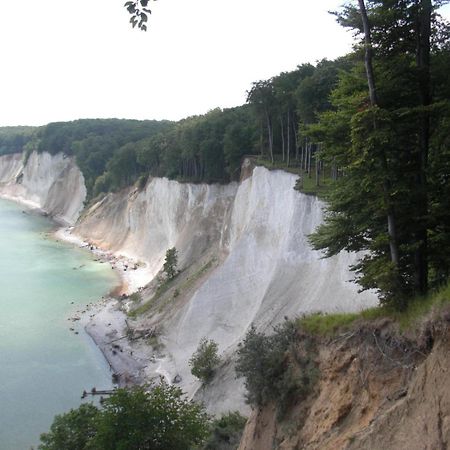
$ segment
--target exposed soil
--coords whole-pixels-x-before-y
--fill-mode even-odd
[[[438,324],[428,325],[419,338],[409,339],[397,332],[394,325],[388,321],[360,326],[352,331],[330,340],[319,343],[318,362],[320,377],[314,391],[305,401],[294,404],[281,422],[277,421],[276,409],[273,404],[253,411],[245,429],[239,450],[299,449],[318,450],[354,450],[358,449],[389,450],[409,449],[414,450],[442,450],[450,448],[450,322],[443,317]]]

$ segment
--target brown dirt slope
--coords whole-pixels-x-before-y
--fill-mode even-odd
[[[361,326],[357,329],[320,344],[317,358],[320,374],[315,390],[304,402],[292,405],[282,421],[278,421],[275,405],[269,405],[253,412],[246,426],[239,450],[299,449],[316,450],[373,450],[442,450],[450,448],[450,334],[449,321],[443,319],[439,325],[429,325],[419,339],[408,339],[397,332],[390,322]]]

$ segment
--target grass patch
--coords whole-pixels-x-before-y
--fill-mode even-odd
[[[210,260],[196,272],[191,276],[187,278],[185,282],[180,286],[179,291],[182,292],[187,290],[191,288],[196,281],[205,273],[211,268],[215,260],[214,258]]]
[[[392,315],[399,324],[402,330],[406,330],[411,329],[418,325],[422,319],[434,310],[438,311],[450,304],[450,283],[424,297],[418,297],[412,300],[405,311],[392,313]]]
[[[450,283],[433,293],[431,293],[425,297],[417,297],[410,302],[406,310],[402,311],[397,311],[385,306],[374,307],[357,313],[340,313],[332,314],[316,313],[302,317],[297,320],[298,327],[313,335],[324,336],[332,336],[350,329],[354,323],[358,320],[372,321],[377,319],[386,317],[391,319],[398,323],[401,330],[409,330],[415,327],[433,310],[439,311],[441,309],[450,304]]]
[[[300,168],[296,166],[297,162],[293,161],[289,167],[285,161],[275,159],[273,163],[269,160],[261,157],[257,157],[256,160],[256,165],[264,167],[270,170],[281,170],[298,175],[300,175]]]
[[[155,304],[168,290],[176,285],[176,280],[180,277],[177,275],[173,278],[163,281],[157,289],[153,297],[147,302],[134,310],[129,312],[128,315],[133,318],[145,313],[149,311]],[[161,312],[166,303],[178,297],[182,293],[190,289],[197,280],[212,267],[215,260],[214,258],[209,261],[191,276],[187,277],[185,281],[178,286],[175,290],[172,297],[165,303],[160,306],[159,311]]]
[[[311,169],[311,176],[306,172],[302,174],[302,170],[298,165],[297,161],[291,161],[291,165],[288,167],[286,162],[276,158],[273,163],[269,160],[261,157],[257,157],[255,164],[266,168],[269,170],[282,170],[296,175],[304,179],[299,178],[295,186],[295,189],[305,194],[321,196],[328,191],[333,182],[331,175],[331,170],[327,168],[321,174],[319,178],[319,185],[317,185],[314,164]]]
[[[332,314],[316,313],[298,318],[297,324],[300,328],[313,335],[326,336],[332,336],[349,329],[357,320],[364,319],[369,321],[386,315],[385,309],[381,307],[376,307],[365,310],[359,313],[338,313]]]
[[[140,293],[138,292],[134,292],[128,297],[130,301],[134,302],[135,303],[139,303],[142,299],[142,297]]]
[[[324,176],[326,177],[321,176],[319,186],[317,186],[315,176],[313,174],[310,178],[306,172],[303,177],[303,181],[299,178],[296,184],[295,189],[302,193],[309,195],[315,195],[320,196],[326,193],[330,188],[333,183],[332,177]]]

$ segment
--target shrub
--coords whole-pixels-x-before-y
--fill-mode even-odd
[[[273,335],[265,335],[256,331],[255,325],[251,326],[244,339],[239,345],[236,366],[237,375],[245,378],[245,384],[247,391],[247,402],[255,406],[261,406],[272,400],[277,404],[279,411],[284,410],[293,398],[306,395],[310,390],[316,378],[317,371],[314,361],[312,344],[307,338],[303,339],[300,346],[300,341],[295,322],[287,322],[275,328]]]
[[[177,273],[177,269],[178,259],[177,251],[175,247],[174,247],[167,250],[163,267],[164,272],[166,273],[167,279],[171,279],[174,278]]]
[[[142,295],[138,292],[134,292],[129,296],[129,300],[135,303],[138,303],[142,301]]]
[[[97,421],[100,411],[97,407],[89,403],[80,405],[78,409],[73,409],[62,415],[55,416],[49,432],[41,434],[40,439],[42,444],[38,448],[42,450],[58,450],[62,449],[69,450],[78,450],[88,448],[87,445],[92,439],[96,432],[97,426]]]
[[[145,175],[142,175],[138,178],[137,183],[136,183],[139,190],[144,190],[144,189],[146,186],[149,176],[148,174],[143,174]]]
[[[212,378],[214,374],[216,366],[220,363],[220,359],[218,355],[218,346],[216,342],[212,340],[207,340],[206,338],[202,338],[197,349],[194,353],[189,361],[189,365],[191,366],[191,373],[198,378],[204,383],[208,383]]]
[[[210,435],[206,443],[201,450],[234,450],[238,448],[240,441],[247,419],[241,415],[238,411],[234,412],[231,412],[212,422]]]

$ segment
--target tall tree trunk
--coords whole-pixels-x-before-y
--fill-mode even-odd
[[[263,157],[264,155],[264,139],[263,126],[263,122],[261,119],[260,128],[260,156]]]
[[[268,133],[269,147],[270,158],[273,165],[274,162],[273,149],[273,130],[271,120],[268,111],[266,111],[266,116]]]
[[[305,142],[303,146],[303,143],[301,149],[301,154],[300,165],[303,171],[306,167],[306,164],[304,164],[304,160],[306,160],[306,157],[305,157],[307,142],[307,138],[305,138]]]
[[[295,158],[298,163],[299,157],[299,145],[298,143],[299,141],[296,127],[295,126],[296,121],[294,122],[293,123],[294,138],[295,152]]]
[[[382,154],[381,161],[383,169],[385,172],[385,178],[383,184],[384,198],[386,206],[387,219],[387,223],[389,239],[390,255],[392,263],[398,268],[399,262],[399,252],[397,240],[397,234],[395,217],[394,212],[390,198],[390,181],[388,177],[388,168],[386,155],[383,151]],[[365,5],[364,0],[358,0],[363,25],[365,45],[365,66],[369,90],[369,94],[371,106],[378,106],[378,102],[372,61],[373,53],[370,26]],[[376,123],[374,123],[374,128],[376,129]]]
[[[284,163],[285,159],[285,145],[284,128],[284,124],[282,116],[282,114],[280,114],[280,118],[281,134],[282,152],[282,160]]]
[[[427,221],[428,211],[428,198],[427,173],[429,149],[430,131],[430,122],[429,113],[424,109],[431,104],[430,73],[430,46],[431,26],[432,4],[431,0],[417,0],[418,2],[416,59],[418,74],[420,102],[424,108],[420,121],[419,146],[417,184],[418,190],[418,214],[419,218],[418,229],[416,236],[418,246],[415,255],[415,288],[417,292],[424,294],[428,291]]]
[[[308,158],[307,162],[307,166],[308,178],[311,178],[311,167],[312,149],[312,143],[308,143],[310,144],[307,144],[307,158]]]
[[[290,112],[288,108],[287,119],[287,166],[291,165],[290,164],[290,123]]]
[[[368,20],[367,11],[365,5],[364,0],[358,0],[359,4],[362,21],[363,25],[365,46],[365,68],[368,82],[370,102],[372,106],[378,105],[378,101],[375,84],[375,80],[372,61],[373,57],[373,52],[371,36],[370,25]]]

